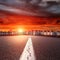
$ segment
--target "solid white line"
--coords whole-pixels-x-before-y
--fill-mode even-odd
[[[19,60],[36,60],[33,47],[32,40],[31,38],[28,38],[28,40],[23,52]]]

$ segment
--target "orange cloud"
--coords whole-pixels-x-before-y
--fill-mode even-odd
[[[39,29],[43,28],[39,26],[43,25],[42,26],[49,25],[52,26],[50,25],[55,26],[53,25],[57,26],[60,26],[60,18],[56,17],[55,18],[51,17],[45,17],[31,16],[27,16],[21,15],[7,14],[7,12],[4,16],[0,17],[0,29],[6,29],[7,30],[14,29],[22,27],[25,29]]]

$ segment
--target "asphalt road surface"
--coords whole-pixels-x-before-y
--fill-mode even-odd
[[[60,38],[55,37],[51,37],[37,36],[0,36],[0,60],[19,60],[23,51],[24,51],[24,49],[28,41],[28,38],[31,38],[32,42],[35,55],[36,60],[60,60]],[[27,60],[29,60],[28,58]],[[28,52],[29,52],[29,51],[28,50]]]

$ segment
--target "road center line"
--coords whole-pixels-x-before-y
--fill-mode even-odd
[[[29,37],[27,43],[25,47],[19,60],[36,60],[36,58],[34,52],[32,41],[31,37],[30,39]]]

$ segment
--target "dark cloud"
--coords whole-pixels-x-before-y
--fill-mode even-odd
[[[51,2],[45,3],[47,2],[42,2],[42,0],[0,0],[0,24],[3,25],[9,25],[7,24],[11,25],[9,24],[13,25],[11,24],[22,25],[43,25],[48,24],[46,25],[51,24],[55,24],[53,25],[57,24],[60,25],[60,17],[59,19],[60,15],[60,4],[58,3]]]
[[[0,10],[2,10],[12,12],[18,14],[28,15],[39,16],[55,16],[59,15],[60,17],[60,3],[56,2],[46,2],[48,3],[41,1],[43,0],[0,0]],[[27,4],[27,2],[28,2],[28,3]]]

